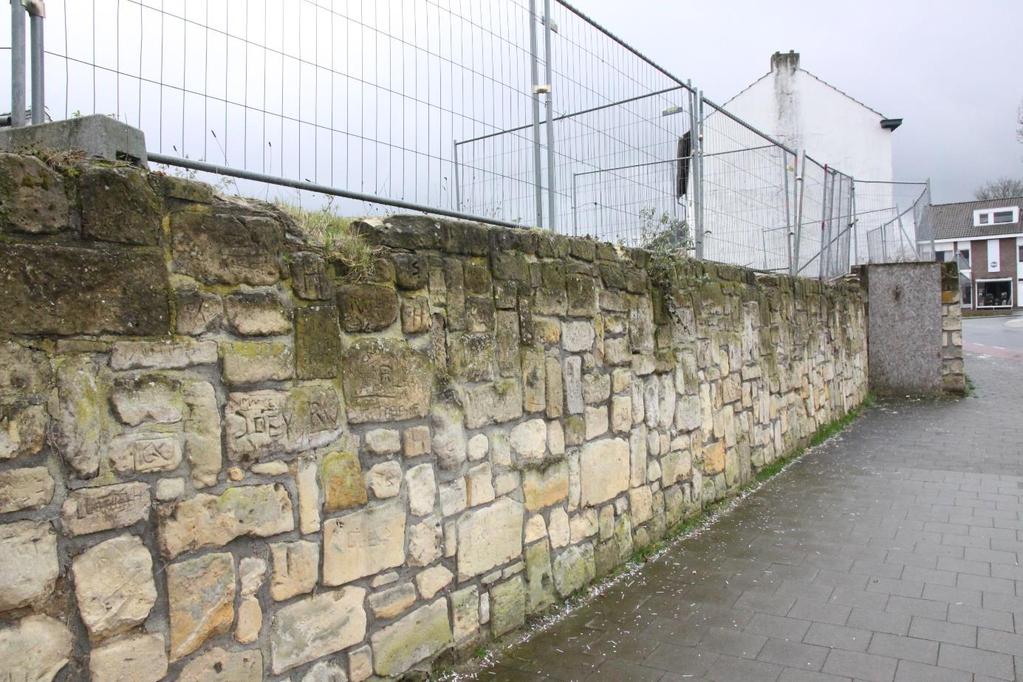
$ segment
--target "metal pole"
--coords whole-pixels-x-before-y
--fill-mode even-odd
[[[694,196],[695,228],[694,232],[695,246],[695,256],[697,260],[704,260],[704,236],[703,173],[703,144],[704,140],[703,129],[703,97],[702,90],[697,90],[695,96],[697,129],[693,139],[696,151],[694,169]]]
[[[571,191],[572,207],[573,231],[573,236],[578,236],[578,217],[577,213],[578,209],[577,200],[577,174],[572,174],[572,187]]]
[[[796,162],[796,176],[795,181],[796,201],[795,232],[792,266],[791,267],[791,275],[796,276],[798,269],[800,246],[802,230],[803,201],[805,189],[805,183],[804,179],[806,167],[806,163],[805,150],[800,150]]]
[[[852,230],[853,248],[853,264],[860,264],[860,257],[858,245],[858,218],[856,214],[855,191],[855,180],[850,180],[850,205],[849,209],[850,217],[850,229]]]
[[[33,125],[43,123],[45,119],[44,55],[44,29],[43,24],[45,12],[42,0],[35,0],[26,4],[26,8],[30,14],[31,58],[32,97],[31,116]]]
[[[930,187],[930,179],[927,177],[925,190],[926,194],[926,198],[923,209],[921,222],[926,224],[927,230],[930,236],[930,255],[933,260],[935,254],[934,243],[934,231],[929,222],[929,215],[927,209],[930,205],[931,198]]]
[[[536,220],[536,227],[543,227],[542,171],[541,166],[540,123],[539,79],[538,54],[536,20],[536,0],[529,0],[530,42],[531,71],[533,106],[534,181]]]
[[[11,95],[11,127],[20,127],[25,125],[25,98],[26,94],[25,71],[25,9],[20,0],[11,0],[12,53],[11,62],[12,66],[11,77],[12,90]]]
[[[550,231],[556,231],[555,173],[555,162],[552,91],[553,87],[552,62],[552,19],[550,9],[550,0],[544,0],[544,23],[546,63],[545,67],[546,77],[546,129],[547,147],[548,201],[549,227]]]
[[[791,218],[791,207],[789,193],[789,176],[787,166],[787,161],[789,154],[786,150],[781,151],[783,178],[783,191],[785,199],[786,250],[786,257],[791,271],[792,267],[792,244],[793,232]]]
[[[456,139],[453,144],[453,152],[454,178],[455,192],[454,190],[455,201],[454,210],[461,211],[460,173],[458,154],[458,147],[459,143]]]

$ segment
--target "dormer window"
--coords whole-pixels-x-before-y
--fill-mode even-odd
[[[1005,208],[981,209],[974,211],[974,226],[978,227],[994,225],[1011,224],[1019,222],[1019,207],[1003,207]]]

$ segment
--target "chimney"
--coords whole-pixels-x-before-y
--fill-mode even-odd
[[[786,71],[793,74],[799,67],[800,54],[791,50],[788,53],[776,52],[771,56],[771,72],[778,72]]]

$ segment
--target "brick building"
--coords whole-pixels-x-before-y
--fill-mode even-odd
[[[934,205],[929,208],[929,218],[934,229],[936,259],[940,261],[959,260],[963,310],[1009,310],[1023,306],[1023,224],[1023,197],[1018,198],[986,200]]]

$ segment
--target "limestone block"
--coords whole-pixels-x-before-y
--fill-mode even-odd
[[[279,296],[272,292],[247,292],[228,295],[223,299],[225,315],[230,328],[235,334],[243,336],[272,336],[286,334],[292,330],[290,315]]]
[[[460,477],[449,483],[441,485],[439,492],[441,512],[444,517],[459,513],[468,507],[468,494],[466,481],[464,477]]]
[[[326,265],[323,258],[317,254],[309,252],[299,252],[290,254],[290,269],[292,289],[297,297],[304,300],[328,300],[332,298],[334,293],[332,281],[326,272]]]
[[[628,443],[620,438],[593,441],[584,445],[580,454],[581,504],[585,506],[597,505],[613,498],[628,488],[630,477],[630,455]]]
[[[232,461],[252,461],[284,452],[297,452],[327,445],[336,440],[343,432],[343,414],[340,397],[330,384],[310,383],[298,385],[289,391],[265,390],[229,393],[224,411],[224,420],[228,459]]]
[[[91,547],[74,559],[72,569],[79,612],[93,640],[99,640],[128,630],[145,621],[155,603],[157,594],[153,576],[153,563],[149,550],[136,535],[122,535]]]
[[[197,650],[209,639],[225,633],[230,630],[234,617],[235,581],[234,561],[231,553],[215,553],[168,565],[166,570],[170,628],[170,660],[176,660]]]
[[[369,608],[377,618],[392,619],[404,612],[416,601],[416,590],[412,583],[407,582],[371,594],[368,599]]]
[[[630,396],[616,396],[612,399],[611,410],[611,430],[617,433],[626,433],[630,431],[632,427],[632,402]]]
[[[723,472],[725,469],[725,463],[726,453],[724,441],[718,440],[705,447],[703,451],[703,473],[711,475]]]
[[[543,461],[547,446],[547,424],[542,418],[536,418],[517,425],[512,429],[510,436],[510,444],[516,456],[516,461],[520,467],[534,466]]]
[[[433,378],[432,368],[427,357],[398,339],[366,338],[355,341],[342,356],[342,372],[344,391],[349,420],[356,423],[396,421],[424,417],[429,409]]]
[[[581,374],[582,368],[582,359],[577,356],[569,356],[562,362],[563,374],[563,385],[567,410],[567,414],[583,414],[585,404],[583,399]]]
[[[570,524],[568,515],[564,508],[557,507],[551,510],[548,525],[548,534],[552,547],[556,549],[564,546],[568,544],[570,540]]]
[[[284,233],[283,225],[276,219],[261,215],[244,216],[227,213],[205,213],[182,211],[171,214],[170,225],[172,241],[173,268],[178,272],[195,278],[207,284],[234,284],[267,285],[274,284],[280,277],[278,255]]]
[[[243,385],[271,381],[283,381],[293,378],[295,374],[295,362],[293,349],[288,343],[277,341],[226,341],[220,343],[224,381],[231,385]]]
[[[611,392],[611,375],[603,374],[586,373],[583,377],[583,399],[586,404],[591,405],[606,402],[610,396]]]
[[[220,296],[214,293],[199,291],[195,289],[179,289],[175,291],[176,301],[176,333],[184,335],[200,335],[219,327],[223,318],[223,304]]]
[[[270,589],[271,597],[276,601],[283,601],[297,595],[311,592],[317,583],[319,568],[319,544],[316,542],[300,540],[302,541],[271,543],[270,547],[273,567]]]
[[[525,614],[526,592],[523,577],[519,575],[507,581],[493,586],[490,590],[490,623],[493,636],[498,637],[522,626],[525,621]]]
[[[324,509],[328,512],[338,511],[359,506],[366,503],[368,499],[366,487],[358,457],[354,452],[337,451],[325,454],[321,461],[319,474],[324,496]]]
[[[367,644],[350,651],[348,655],[348,676],[350,682],[362,682],[373,675],[372,648]]]
[[[541,514],[535,514],[527,520],[524,535],[524,543],[530,544],[542,538],[547,537],[547,528],[545,520]]]
[[[293,464],[295,481],[298,495],[300,533],[305,534],[317,532],[321,526],[321,508],[318,464],[314,456],[297,460]]]
[[[222,465],[220,414],[215,390],[209,382],[185,382],[182,388],[182,399],[186,408],[184,426],[185,453],[190,465],[191,481],[195,487],[207,487],[215,484]]]
[[[410,566],[427,566],[441,557],[443,536],[441,522],[435,517],[431,517],[420,523],[410,526],[409,531],[408,556],[407,561]]]
[[[188,499],[160,506],[158,532],[161,553],[168,558],[173,558],[184,552],[207,546],[220,547],[241,536],[267,537],[294,530],[292,504],[286,489],[281,483],[231,487],[219,495],[200,494]]]
[[[93,649],[89,657],[89,668],[92,682],[159,682],[167,673],[168,663],[163,634],[145,634],[122,638]]]
[[[564,385],[560,359],[553,355],[547,355],[545,359],[546,401],[546,416],[551,419],[556,419],[562,416],[564,412]]]
[[[348,682],[348,678],[344,670],[340,665],[326,661],[320,661],[314,665],[303,675],[302,682]]]
[[[441,590],[448,586],[454,579],[454,574],[444,566],[440,565],[428,568],[417,574],[415,580],[417,588],[422,598],[427,600],[431,599]]]
[[[522,417],[522,388],[516,380],[500,380],[490,383],[461,388],[461,403],[465,410],[465,426],[471,429],[480,428],[487,425],[504,423]]]
[[[375,632],[370,638],[373,654],[374,668],[377,674],[383,676],[397,676],[406,671],[417,663],[436,654],[450,643],[452,636],[446,600],[441,598],[412,612],[394,623]]]
[[[485,458],[489,451],[489,440],[486,434],[481,433],[475,435],[468,439],[467,446],[467,453],[469,461],[479,461]]]
[[[417,457],[431,452],[432,447],[430,430],[428,426],[422,425],[406,428],[402,434],[402,451],[405,457]]]
[[[458,519],[458,554],[457,563],[459,580],[463,581],[486,572],[521,555],[523,519],[523,505],[508,498],[502,498],[491,505],[466,512]]]
[[[645,416],[645,422],[648,428],[657,428],[660,415],[659,397],[660,391],[660,381],[654,376],[648,376],[643,383],[643,396]]]
[[[185,479],[178,477],[161,479],[157,482],[154,494],[158,501],[169,501],[180,498],[184,494],[185,488]]]
[[[527,589],[526,610],[527,614],[534,614],[554,604],[555,598],[549,546],[546,541],[540,541],[527,547],[525,556]]]
[[[493,334],[485,332],[453,332],[448,334],[447,345],[448,368],[452,376],[458,379],[475,382],[482,381],[491,381],[494,377],[495,357],[495,340]]]
[[[432,464],[421,464],[406,471],[406,479],[409,501],[409,508],[412,514],[418,516],[425,516],[433,513],[437,492],[437,487]]]
[[[553,569],[554,583],[559,595],[564,598],[568,596],[592,582],[595,577],[595,564],[593,546],[588,543],[571,546],[556,556],[553,562]]]
[[[148,517],[150,508],[150,494],[148,485],[140,482],[129,483],[79,489],[71,491],[62,506],[61,519],[65,533],[72,535],[79,535],[128,526]]]
[[[438,466],[443,470],[455,470],[467,459],[467,447],[463,424],[463,413],[454,406],[442,403],[434,406],[431,415],[431,424],[433,428],[432,439],[432,450],[437,458]]]
[[[640,424],[631,431],[629,440],[630,448],[630,481],[631,485],[636,486],[641,485],[645,480],[647,470],[648,452],[648,444],[647,433],[645,424]]]
[[[559,458],[565,454],[565,439],[564,428],[559,420],[554,420],[547,423],[547,446],[550,453],[554,458]]]
[[[609,423],[608,414],[608,407],[605,405],[599,405],[595,406],[587,405],[585,408],[585,440],[591,440],[600,436],[608,432]]]
[[[403,475],[400,465],[396,462],[383,462],[373,466],[366,475],[366,484],[377,499],[384,499],[394,497],[399,494]]]
[[[381,331],[394,323],[398,315],[398,299],[394,289],[385,285],[373,284],[353,284],[340,287],[337,292],[337,301],[341,316],[341,326],[347,332],[352,333]]]
[[[363,606],[366,590],[358,587],[347,587],[336,590],[328,590],[281,608],[274,614],[270,635],[271,667],[274,674],[280,674],[289,669],[342,650],[362,641],[366,633],[367,617]]]
[[[0,427],[0,460],[4,460],[33,455],[41,451],[45,444],[48,419],[45,407],[41,405],[30,405],[4,404],[0,401],[0,410],[4,411],[6,423]],[[98,456],[95,461],[98,467]]]
[[[568,499],[569,485],[568,466],[566,462],[561,462],[550,466],[543,470],[533,469],[526,470],[523,475],[522,486],[526,509],[532,512],[563,502]]]
[[[520,369],[520,344],[519,317],[515,311],[500,310],[495,313],[495,330],[496,344],[495,355],[499,372],[502,377],[515,377],[519,375]]]
[[[528,412],[537,412],[544,411],[546,407],[546,391],[545,358],[543,347],[528,347],[522,350],[522,365],[521,369],[522,375],[524,410]]]
[[[453,621],[453,635],[455,642],[461,642],[477,634],[480,622],[479,613],[479,593],[476,585],[451,593],[451,606]]]
[[[330,586],[341,585],[364,576],[373,575],[383,570],[399,566],[405,562],[405,524],[406,516],[402,503],[397,500],[370,507],[342,516],[324,521],[323,557],[323,583]]]
[[[67,664],[72,653],[74,638],[65,625],[51,617],[43,615],[31,615],[0,630],[0,679],[15,681],[50,682]]]
[[[70,224],[70,206],[62,176],[35,156],[3,153],[0,158],[0,228],[6,231],[39,234],[55,233],[67,229]]]
[[[490,502],[495,499],[492,469],[490,463],[483,463],[470,468],[465,477],[467,498],[467,505],[471,507]]]
[[[401,448],[400,433],[395,429],[381,429],[369,430],[365,435],[365,444],[368,451],[373,454],[378,455],[384,455],[399,452]]]
[[[56,535],[48,522],[18,521],[0,526],[0,612],[32,604],[49,596],[53,591],[59,572]]]
[[[167,275],[162,250],[155,248],[111,248],[97,249],[39,243],[28,244],[6,243],[0,254],[0,299],[5,303],[5,313],[0,318],[0,332],[19,334],[85,335],[118,334],[138,336],[161,335],[170,332],[170,316]]]
[[[582,352],[591,350],[593,346],[595,338],[595,333],[593,323],[588,321],[571,320],[562,323],[562,331],[561,335],[562,343],[562,347],[568,352]]]
[[[342,351],[337,309],[331,305],[318,305],[295,309],[295,342],[296,376],[301,379],[331,379],[337,376]]]
[[[218,361],[217,345],[215,341],[196,341],[188,339],[169,341],[120,341],[113,344],[110,360],[110,367],[115,370],[148,369],[180,369],[192,366],[214,364]]]
[[[692,474],[692,457],[690,452],[686,451],[671,451],[661,459],[661,483],[662,487],[666,488],[681,480],[686,480],[690,478]]]
[[[637,526],[649,520],[653,516],[652,501],[652,493],[649,487],[643,485],[629,490],[629,499],[633,525]]]
[[[54,481],[45,467],[32,467],[0,471],[0,514],[27,509],[38,508],[49,504],[53,496],[54,490]]]
[[[56,377],[58,401],[58,409],[54,422],[53,445],[79,478],[92,478],[99,472],[101,444],[108,439],[113,426],[106,406],[110,400],[111,379],[109,370],[88,355],[77,355],[65,358],[57,367]]]
[[[574,544],[599,533],[599,517],[597,511],[593,508],[587,508],[570,517],[570,526],[571,542]]]
[[[693,395],[685,395],[678,398],[676,404],[675,425],[678,430],[687,432],[695,430],[701,426],[703,421],[702,416],[702,411],[699,396]]]
[[[218,647],[215,647],[188,662],[183,668],[178,678],[178,682],[206,682],[212,680],[219,682],[249,682],[262,679],[263,669],[263,661],[261,651],[257,649],[230,652]]]

